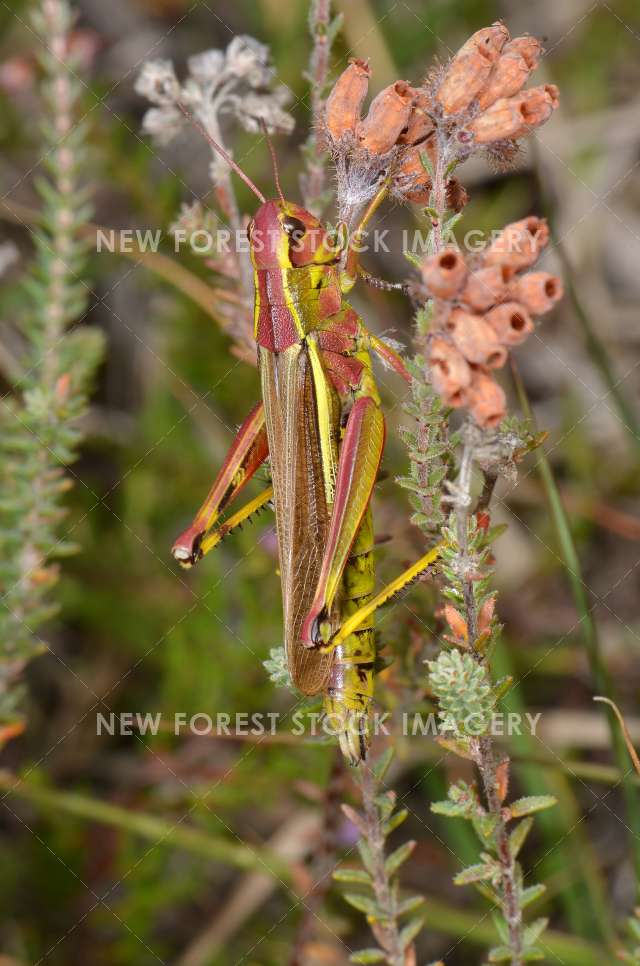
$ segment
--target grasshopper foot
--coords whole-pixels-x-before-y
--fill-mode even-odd
[[[203,535],[202,531],[192,526],[184,531],[176,540],[173,545],[171,551],[173,557],[180,566],[185,569],[189,569],[197,563],[201,556],[201,546]]]

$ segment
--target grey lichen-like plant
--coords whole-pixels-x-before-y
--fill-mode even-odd
[[[87,243],[79,238],[79,230],[90,216],[87,189],[82,186],[88,168],[87,121],[78,121],[83,85],[77,73],[79,67],[67,41],[74,19],[66,0],[44,0],[33,14],[33,25],[43,43],[39,53],[43,74],[41,91],[44,109],[42,154],[48,175],[35,183],[43,202],[40,228],[32,233],[37,256],[24,282],[29,304],[16,326],[21,356],[12,394],[4,398],[0,412],[1,432],[0,436],[2,495],[0,506],[0,582],[3,600],[0,609],[0,720],[12,720],[19,712],[20,690],[16,686],[26,662],[47,647],[37,633],[41,624],[55,613],[56,605],[50,592],[58,577],[58,566],[54,561],[75,549],[59,527],[66,513],[63,501],[71,482],[63,468],[75,460],[82,437],[77,422],[85,410],[88,389],[102,355],[104,339],[96,329],[77,324],[84,316],[90,290],[84,280]]]
[[[192,56],[188,61],[188,74],[183,82],[178,81],[172,61],[160,59],[146,61],[136,81],[135,90],[154,105],[144,116],[142,129],[160,145],[167,145],[188,125],[189,119],[231,154],[224,132],[225,122],[233,122],[252,133],[261,132],[263,123],[269,132],[291,133],[295,119],[285,108],[291,97],[289,89],[277,82],[268,47],[249,36],[236,36],[224,51],[211,49]],[[229,320],[229,330],[243,355],[250,353],[253,346],[252,335],[253,273],[247,253],[236,255],[235,266],[218,258],[215,268],[228,275],[235,270],[238,293],[242,303],[231,308],[236,317]],[[246,225],[238,205],[229,167],[217,151],[211,150],[210,172],[221,220],[239,238]],[[205,227],[206,217],[199,227]]]
[[[344,892],[344,898],[349,904],[364,914],[379,946],[362,950],[351,955],[350,961],[354,963],[385,963],[389,966],[409,966],[416,962],[413,942],[423,926],[423,916],[418,912],[424,901],[421,896],[414,895],[401,898],[398,877],[399,869],[412,853],[416,845],[415,841],[407,841],[390,853],[386,853],[386,841],[390,834],[404,822],[408,815],[407,809],[396,809],[396,796],[394,791],[382,791],[382,783],[393,756],[393,749],[389,749],[372,765],[360,765],[359,780],[362,794],[363,810],[359,811],[346,804],[342,806],[344,813],[361,834],[357,846],[363,868],[342,867],[334,872],[334,877],[338,882],[361,887],[358,892]]]
[[[191,109],[205,127],[220,143],[224,143],[221,128],[225,116],[234,119],[246,130],[255,133],[260,131],[260,121],[264,121],[269,130],[290,133],[294,125],[293,117],[284,109],[291,98],[290,91],[283,85],[275,84],[275,71],[271,65],[268,47],[249,36],[235,36],[225,51],[211,49],[188,58],[188,75],[183,84],[179,82],[171,61],[158,59],[146,61],[136,82],[136,91],[155,105],[143,117],[143,130],[161,144],[168,144],[183,128],[186,120],[177,105],[180,101]],[[227,172],[227,167],[218,154],[212,160],[214,181]]]

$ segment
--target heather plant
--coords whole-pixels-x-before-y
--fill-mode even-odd
[[[0,720],[7,726],[20,714],[20,676],[28,661],[48,647],[39,634],[39,627],[56,613],[56,602],[51,592],[59,577],[59,560],[78,549],[62,526],[65,516],[65,495],[74,477],[64,469],[76,459],[82,439],[79,420],[86,410],[87,396],[104,349],[101,333],[85,323],[91,289],[85,278],[88,243],[80,234],[91,213],[87,183],[88,147],[88,122],[82,114],[81,58],[69,41],[75,19],[65,0],[46,0],[32,12],[33,28],[39,39],[41,111],[40,144],[46,171],[35,183],[42,202],[37,228],[31,233],[36,255],[22,279],[24,297],[19,301],[11,344],[16,346],[11,391],[3,399],[0,413],[2,493],[0,512],[1,591],[0,628]]]

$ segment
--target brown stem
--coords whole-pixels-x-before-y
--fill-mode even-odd
[[[497,818],[495,833],[498,860],[501,868],[502,911],[506,921],[509,934],[509,944],[513,953],[512,966],[523,966],[523,926],[522,909],[519,901],[515,858],[512,854],[507,826],[502,814],[502,807],[497,788],[497,769],[493,745],[491,737],[487,736],[479,739],[476,748],[476,763],[480,772],[489,812]]]
[[[340,802],[344,792],[345,778],[345,765],[341,752],[337,750],[323,798],[323,821],[320,840],[309,864],[309,871],[314,884],[305,899],[305,909],[298,928],[288,966],[304,966],[306,959],[306,948],[313,935],[318,919],[318,912],[332,884],[331,873],[335,865],[335,858],[338,847],[337,836],[339,826]]]
[[[411,958],[411,947],[405,952],[402,946],[398,925],[396,903],[385,868],[385,838],[375,801],[379,790],[375,776],[371,768],[365,765],[361,766],[361,782],[363,806],[367,832],[367,840],[373,859],[372,884],[377,904],[384,914],[384,920],[370,924],[375,937],[386,954],[389,966],[404,966]]]
[[[497,771],[493,742],[489,734],[475,742],[474,757],[481,777],[489,812],[496,819],[495,836],[496,851],[501,870],[500,894],[502,910],[509,933],[509,945],[513,954],[512,966],[523,966],[523,923],[521,906],[519,902],[516,863],[511,851],[510,842],[497,785]],[[468,558],[468,534],[471,509],[471,477],[473,462],[472,447],[465,443],[456,490],[456,526],[461,560],[470,566],[471,562]],[[477,611],[471,575],[463,580],[463,590],[465,606],[465,618],[469,632],[469,641],[476,660],[487,667],[486,655],[474,648],[478,633],[477,622]]]

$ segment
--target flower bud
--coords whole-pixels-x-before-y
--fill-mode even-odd
[[[544,85],[518,94],[512,97],[503,97],[497,100],[469,124],[468,129],[478,144],[490,143],[497,140],[516,139],[527,135],[534,129],[547,121],[559,103],[558,90],[555,85]]]
[[[433,255],[424,260],[421,267],[422,277],[431,295],[444,299],[449,299],[456,295],[462,286],[467,275],[467,267],[461,254],[455,248],[448,248],[439,254]]]
[[[520,104],[517,98],[503,98],[499,99],[469,124],[468,129],[478,144],[490,143],[494,141],[514,138],[516,134],[522,127],[522,116],[520,112]]]
[[[415,145],[422,142],[436,130],[430,114],[432,107],[431,97],[423,91],[413,89],[415,99],[411,111],[406,129],[398,137],[398,144]]]
[[[515,279],[510,287],[510,293],[513,299],[521,304],[533,315],[541,315],[551,310],[555,303],[561,299],[564,293],[561,281],[558,277],[546,272],[532,272]]]
[[[504,48],[503,53],[512,52],[517,52],[523,57],[530,71],[536,70],[543,51],[542,45],[538,39],[529,35],[525,35],[513,39]]]
[[[471,385],[467,392],[467,404],[473,417],[480,427],[491,428],[499,425],[506,416],[506,397],[501,387],[493,380],[489,374],[481,370],[477,370],[473,372]]]
[[[506,351],[499,341],[494,330],[482,316],[472,314],[460,308],[456,308],[451,313],[446,325],[452,336],[454,344],[468,362],[483,365],[492,368],[499,368],[504,365],[507,357]]]
[[[501,344],[506,345],[517,345],[523,342],[534,329],[533,323],[527,309],[519,303],[511,301],[496,306],[487,313],[486,319]]]
[[[406,81],[398,81],[383,90],[373,99],[365,119],[356,126],[356,133],[362,146],[373,154],[385,154],[395,145],[399,136],[408,123],[414,98],[414,91]]]
[[[458,214],[465,207],[469,200],[469,195],[462,183],[456,178],[450,178],[447,182],[445,189],[445,195],[448,208]]]
[[[489,265],[470,273],[460,297],[461,301],[477,312],[482,313],[502,299],[508,290],[502,266],[498,265]]]
[[[492,73],[485,88],[481,92],[478,98],[478,104],[483,111],[500,98],[507,98],[520,92],[526,83],[530,74],[530,69],[525,60],[519,52],[506,50],[501,56]]]
[[[431,381],[435,389],[449,404],[458,406],[463,404],[465,391],[471,381],[471,369],[458,350],[446,340],[437,336],[431,340],[429,348],[429,360]]]
[[[485,265],[502,265],[512,274],[529,267],[535,263],[549,239],[549,232],[546,220],[532,216],[518,222],[512,223],[506,226],[495,239],[485,253]]]
[[[467,624],[463,616],[449,603],[445,603],[444,608],[444,615],[453,633],[457,639],[464,641],[468,641],[468,629]]]
[[[436,96],[445,114],[456,114],[466,110],[485,85],[491,73],[492,67],[509,37],[507,29],[500,22],[474,33],[453,58],[446,71]]]
[[[559,104],[559,89],[554,85],[548,84],[541,87],[537,87],[523,92],[519,95],[520,104],[519,108],[522,119],[522,125],[520,131],[515,134],[515,138],[526,136],[534,129],[540,126],[548,120]]]
[[[425,141],[413,147],[406,149],[396,170],[394,181],[395,186],[407,201],[417,204],[428,204],[432,187],[432,181],[422,162],[421,153],[426,154],[435,166],[436,160],[436,146],[434,137],[428,137]]]
[[[328,130],[332,137],[337,140],[346,132],[353,131],[360,120],[361,107],[367,94],[369,79],[371,71],[367,63],[359,59],[353,59],[339,77],[327,99],[325,117]]]

